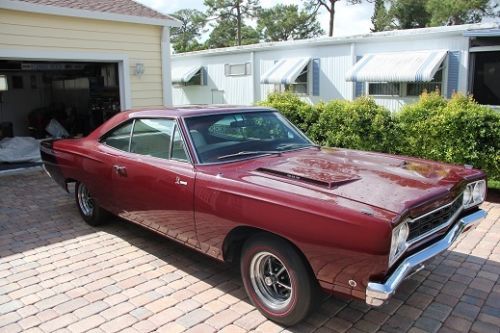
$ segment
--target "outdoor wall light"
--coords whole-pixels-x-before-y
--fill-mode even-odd
[[[144,73],[144,64],[142,63],[136,63],[135,68],[135,75],[139,77],[140,78]]]

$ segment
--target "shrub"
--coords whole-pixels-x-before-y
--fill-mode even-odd
[[[266,100],[259,103],[257,105],[272,107],[278,110],[297,127],[306,133],[308,133],[311,126],[316,123],[319,116],[319,110],[318,108],[303,101],[296,95],[290,92],[286,92],[282,93],[271,93]]]
[[[436,94],[423,94],[418,102],[404,107],[397,115],[399,137],[397,151],[404,154],[452,163],[461,164],[470,164],[486,171],[489,177],[493,179],[500,179],[500,114],[488,107],[479,105],[470,97],[456,94],[448,101]]]
[[[408,104],[403,107],[401,111],[395,114],[395,129],[397,134],[395,137],[395,152],[407,155],[433,159],[437,159],[436,145],[439,140],[436,127],[431,124],[432,120],[441,109],[445,108],[447,104],[446,100],[436,93],[423,93],[418,102],[412,104]]]
[[[272,93],[267,100],[259,104],[276,108],[315,141],[321,145],[395,153],[459,164],[470,164],[485,171],[492,180],[500,180],[500,113],[488,107],[479,105],[470,97],[456,94],[449,101],[436,93],[424,93],[416,103],[406,105],[392,116],[388,110],[376,104],[373,99],[364,97],[351,101],[334,100],[326,103],[322,102],[315,105],[309,105],[293,93]]]
[[[311,138],[322,145],[386,152],[391,151],[391,145],[393,132],[393,122],[390,112],[386,109],[377,105],[373,99],[364,97],[351,102],[335,100],[324,104],[320,104],[321,112],[319,112],[319,119],[312,127],[310,133]]]

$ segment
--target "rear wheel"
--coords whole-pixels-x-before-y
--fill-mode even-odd
[[[297,323],[305,318],[312,308],[316,300],[317,286],[304,261],[292,245],[280,238],[264,234],[254,236],[246,242],[243,248],[241,260],[241,273],[245,288],[253,304],[268,318],[274,321],[287,326]]]
[[[87,187],[82,182],[77,182],[75,186],[75,200],[77,204],[80,214],[87,224],[94,226],[102,225],[106,216],[106,212],[102,208],[97,205],[97,203],[90,193]]]

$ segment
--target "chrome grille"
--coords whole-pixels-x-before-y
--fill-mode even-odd
[[[409,226],[410,230],[408,240],[409,243],[413,243],[432,233],[432,231],[438,230],[446,226],[451,223],[450,219],[460,212],[462,209],[463,193],[458,197],[453,202],[415,219],[409,222]]]

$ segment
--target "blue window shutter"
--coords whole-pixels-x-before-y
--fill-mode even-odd
[[[447,97],[450,98],[454,92],[458,91],[459,70],[460,64],[460,59],[461,51],[452,51],[448,53],[448,67],[447,90]]]
[[[356,80],[355,85],[355,95],[354,97],[356,98],[364,95],[365,83],[363,82],[357,82]],[[361,56],[357,56],[356,58],[356,62],[357,62],[363,57]]]
[[[319,96],[320,94],[320,60],[321,59],[317,58],[312,60],[312,95],[315,96]]]
[[[201,72],[202,76],[202,85],[206,86],[207,85],[208,77],[207,70],[205,66],[204,65],[201,69],[202,73]]]

